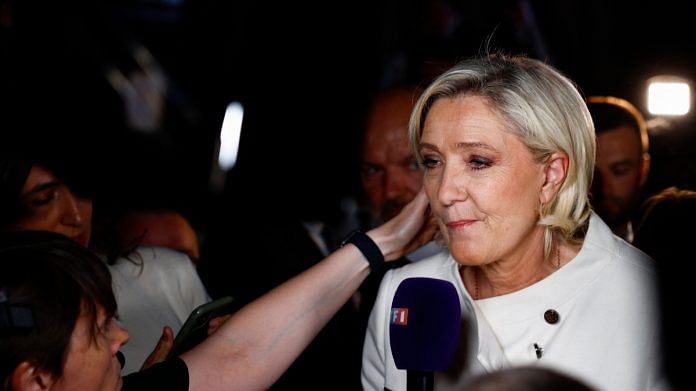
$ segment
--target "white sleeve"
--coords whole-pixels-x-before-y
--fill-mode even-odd
[[[372,390],[382,391],[385,387],[386,375],[386,354],[390,354],[387,350],[386,339],[388,336],[386,331],[392,298],[388,297],[393,274],[393,270],[389,270],[383,277],[377,297],[369,318],[363,349],[361,380],[363,389],[367,391]]]

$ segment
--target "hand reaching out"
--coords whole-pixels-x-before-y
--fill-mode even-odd
[[[411,202],[406,205],[398,215],[382,225],[370,231],[369,234],[379,246],[383,253],[386,261],[390,261],[395,260],[413,251],[433,239],[437,231],[437,225],[429,207],[428,200],[424,190],[421,190]]]

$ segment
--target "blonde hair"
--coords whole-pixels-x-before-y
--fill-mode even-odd
[[[567,176],[553,200],[541,206],[539,213],[539,224],[546,226],[545,243],[546,255],[550,253],[553,232],[558,232],[566,242],[578,244],[583,240],[591,212],[588,195],[595,164],[595,135],[593,123],[584,100],[572,82],[552,67],[539,61],[521,56],[493,55],[463,61],[440,76],[426,88],[414,107],[409,124],[409,138],[417,160],[422,161],[418,149],[427,115],[434,102],[441,98],[453,98],[465,95],[480,96],[488,101],[492,109],[500,114],[508,123],[510,131],[521,139],[539,162],[545,162],[555,151],[568,154],[569,164]]]

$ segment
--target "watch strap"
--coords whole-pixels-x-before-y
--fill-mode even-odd
[[[359,230],[355,230],[345,237],[345,238],[341,243],[341,247],[343,247],[347,244],[352,244],[356,246],[367,260],[372,271],[377,270],[384,262],[384,257],[381,251],[375,242],[366,234]]]

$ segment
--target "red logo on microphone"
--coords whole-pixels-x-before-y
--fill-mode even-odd
[[[391,324],[396,325],[400,325],[404,326],[408,324],[408,308],[392,308],[391,311]]]

